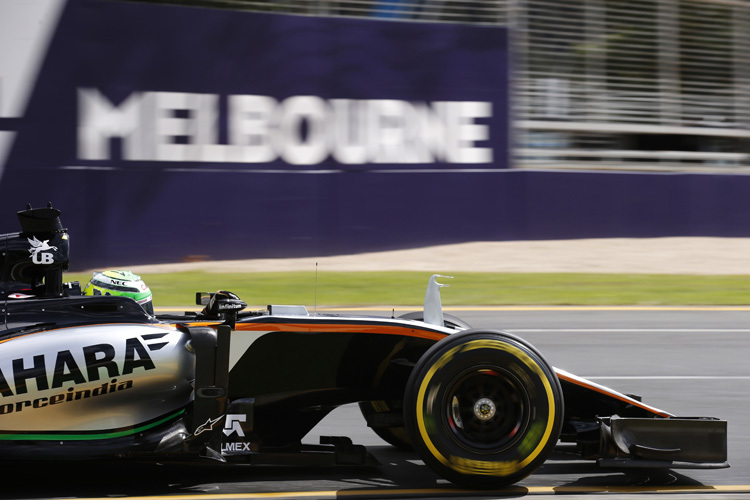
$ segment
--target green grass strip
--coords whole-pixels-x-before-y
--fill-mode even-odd
[[[466,273],[456,272],[453,279],[439,280],[451,286],[441,290],[443,304],[449,306],[472,305],[639,305],[643,306],[676,305],[750,305],[750,276],[684,275],[537,273]],[[242,273],[179,272],[141,275],[154,293],[154,305],[158,307],[183,307],[194,306],[195,291],[211,292],[221,289],[233,291],[250,305],[289,304],[328,306],[388,306],[415,305],[423,303],[429,272],[324,272],[316,277],[314,272]],[[79,280],[84,287],[91,275],[67,274],[66,280]]]
[[[175,413],[157,421],[136,428],[115,432],[92,434],[0,434],[0,440],[5,441],[26,441],[30,440],[39,441],[52,441],[56,440],[63,441],[84,441],[116,438],[131,435],[145,431],[155,427],[177,417],[186,411],[183,409]]]

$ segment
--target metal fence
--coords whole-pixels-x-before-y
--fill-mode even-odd
[[[516,68],[515,111],[519,147],[516,151],[517,166],[581,166],[625,168],[733,168],[750,166],[750,52],[750,1],[686,0],[522,0],[514,21],[521,66]]]
[[[694,169],[706,168],[736,170],[750,167],[750,0],[149,0],[154,2],[321,16],[370,17],[393,21],[399,20],[504,25],[511,27],[514,65],[511,102],[515,133],[514,166],[541,168]]]

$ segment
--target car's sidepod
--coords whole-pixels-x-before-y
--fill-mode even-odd
[[[189,348],[189,334],[166,325],[104,324],[46,330],[13,337],[0,342],[0,432],[5,440],[15,435],[30,439],[33,432],[35,439],[103,439],[139,433],[172,418],[185,409],[191,399],[195,360]]]

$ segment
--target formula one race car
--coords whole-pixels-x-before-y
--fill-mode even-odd
[[[309,314],[304,306],[269,306],[264,311],[246,312],[244,303],[231,292],[197,293],[196,302],[205,306],[201,312],[155,318],[129,297],[83,295],[79,284],[62,282],[69,255],[68,233],[59,220],[60,212],[50,206],[18,212],[22,232],[0,236],[3,252],[0,260],[3,322],[0,328],[0,458],[13,460],[129,458],[155,460],[210,460],[256,464],[373,464],[371,455],[344,437],[321,438],[321,445],[301,445],[302,438],[336,406],[357,402],[373,431],[394,446],[413,448],[429,467],[452,482],[469,487],[495,487],[518,482],[542,464],[559,441],[576,442],[583,457],[606,467],[727,468],[726,421],[710,418],[680,418],[619,393],[550,366],[539,351],[520,338],[498,330],[474,329],[442,312],[436,277],[429,279],[424,311],[400,317]]]

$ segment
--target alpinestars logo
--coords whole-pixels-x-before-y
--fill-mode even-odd
[[[32,238],[27,238],[27,240],[31,246],[29,250],[32,262],[39,265],[46,265],[54,263],[54,257],[52,253],[45,253],[48,251],[57,251],[57,247],[49,245],[49,240],[40,241],[35,236]]]
[[[205,432],[213,430],[215,426],[224,416],[223,415],[213,419],[209,419],[203,424],[197,427],[194,433],[195,437]]]

